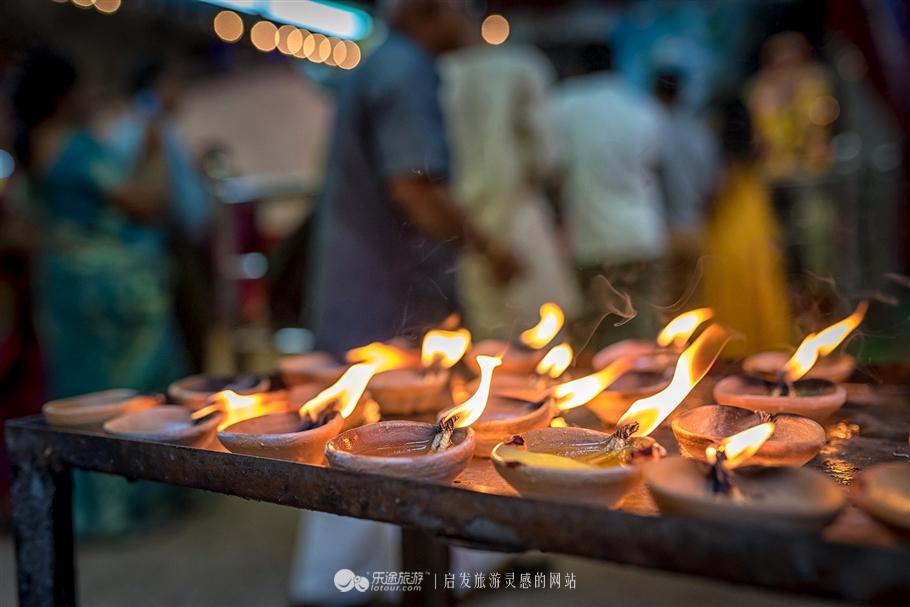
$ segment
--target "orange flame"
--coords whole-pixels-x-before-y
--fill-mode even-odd
[[[462,357],[471,345],[471,334],[466,328],[454,330],[432,330],[427,332],[423,340],[421,352],[421,363],[423,367],[430,367],[434,365],[444,369],[452,368]]]
[[[679,349],[684,347],[694,332],[706,321],[714,317],[714,309],[707,307],[692,310],[679,315],[669,322],[661,331],[658,335],[656,340],[659,346],[666,347],[672,345]]]
[[[853,313],[836,323],[816,333],[811,333],[805,338],[785,365],[783,370],[787,380],[792,382],[801,378],[810,371],[820,357],[826,356],[839,346],[846,338],[863,320],[868,308],[868,301],[863,300],[857,306]]]
[[[590,375],[552,387],[551,394],[558,409],[564,411],[584,405],[593,399],[621,376],[634,366],[634,357],[621,357],[606,367]]]
[[[774,422],[766,422],[725,438],[717,448],[711,447],[706,448],[706,457],[709,463],[714,464],[717,460],[717,452],[723,452],[726,457],[723,464],[727,469],[732,469],[741,465],[756,453],[760,448],[774,433],[775,427]]]
[[[552,419],[550,423],[550,427],[555,428],[563,428],[568,427],[568,424],[564,418],[560,416],[561,417],[556,417]]]
[[[478,387],[474,394],[462,403],[451,409],[441,422],[442,425],[449,420],[454,420],[455,428],[468,427],[480,417],[485,409],[489,396],[494,368],[502,364],[501,357],[479,355],[476,359],[481,371],[481,375]]]
[[[563,374],[570,365],[574,356],[574,349],[567,343],[562,343],[551,348],[536,367],[536,373],[541,376],[548,376],[554,379]]]
[[[647,436],[657,428],[660,424],[686,397],[711,368],[730,338],[726,330],[718,325],[711,325],[679,356],[672,380],[666,388],[651,396],[635,401],[618,422],[616,426],[621,426],[638,421],[639,427],[632,436]]]
[[[551,342],[562,328],[565,321],[564,311],[556,303],[548,302],[540,306],[539,310],[540,320],[535,326],[521,333],[520,338],[521,342],[533,349],[537,350],[541,349]]]
[[[376,373],[409,366],[415,366],[417,361],[411,353],[401,348],[380,342],[374,342],[367,345],[358,347],[350,350],[346,353],[346,360],[350,363],[368,363],[376,367]]]
[[[358,363],[349,367],[341,377],[333,384],[302,405],[299,410],[300,418],[316,418],[324,407],[337,403],[339,412],[342,418],[347,418],[354,410],[365,390],[370,380],[376,372],[376,365],[365,363]]]
[[[208,400],[209,404],[193,413],[193,419],[200,419],[215,410],[223,411],[224,417],[218,427],[219,431],[224,429],[233,424],[267,414],[277,412],[284,409],[286,401],[278,399],[268,400],[264,394],[241,395],[231,390],[225,390],[212,395]]]

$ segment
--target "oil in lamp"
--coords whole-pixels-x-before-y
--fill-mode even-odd
[[[813,459],[826,442],[825,429],[815,421],[801,416],[785,414],[771,415],[742,408],[722,405],[705,405],[679,413],[672,422],[671,426],[683,456],[704,461],[706,449],[721,442],[724,438],[765,421],[774,421],[775,431],[750,458],[750,464],[765,466],[802,466]]]
[[[45,420],[49,425],[66,427],[97,425],[126,412],[142,410],[157,406],[163,402],[164,397],[160,395],[145,395],[130,389],[112,389],[48,402],[43,405],[42,413]]]
[[[774,380],[743,375],[729,376],[719,381],[714,388],[714,397],[718,403],[772,413],[788,413],[800,415],[823,422],[842,406],[846,399],[846,390],[840,385],[825,379],[803,379],[819,359],[829,354],[841,344],[863,319],[867,306],[867,302],[861,302],[853,313],[840,321],[819,332],[808,335],[794,353],[778,371]]]
[[[843,339],[828,350],[819,353],[820,357],[805,375],[805,379],[819,379],[837,383],[845,382],[854,371],[856,364],[855,358],[846,353],[840,352],[832,352]],[[785,367],[791,355],[784,351],[771,351],[757,354],[748,357],[742,362],[743,371],[748,375],[756,376],[769,381],[777,381],[780,377],[781,370]],[[863,320],[868,309],[868,302],[863,300],[858,305],[855,311],[849,317],[848,324],[854,325],[842,336],[844,338]]]
[[[844,494],[837,485],[822,473],[812,469],[796,467],[758,467],[735,474],[734,470],[746,462],[775,431],[775,422],[765,422],[723,439],[718,446],[709,446],[705,452],[705,463],[679,457],[665,458],[644,471],[646,486],[662,512],[733,522],[802,530],[818,530],[832,520],[845,505]]]
[[[545,354],[543,349],[554,340],[564,326],[565,316],[560,306],[550,301],[540,306],[538,323],[520,334],[518,344],[511,344],[503,340],[485,340],[477,343],[465,359],[466,364],[475,374],[480,372],[476,360],[479,355],[498,356],[502,359],[501,374],[528,376],[532,375]]]
[[[856,480],[852,488],[852,498],[858,505],[877,519],[905,532],[910,532],[910,463],[903,461],[893,461],[875,465],[863,471]]]
[[[679,354],[685,347],[698,328],[714,317],[713,309],[705,307],[684,312],[673,319],[661,330],[655,341],[632,339],[623,340],[606,347],[594,356],[593,365],[595,369],[602,369],[621,358],[631,358],[635,360],[634,369],[659,373],[673,367]]]
[[[489,397],[494,369],[502,363],[497,357],[481,356],[477,359],[481,372],[481,380],[476,391],[465,401],[452,409],[435,424],[415,421],[384,421],[363,426],[344,432],[326,443],[325,454],[330,465],[341,469],[438,482],[450,482],[463,471],[473,456],[476,442],[474,432],[470,427],[483,413]]]
[[[168,389],[168,395],[173,402],[183,405],[192,409],[198,409],[206,405],[209,399],[217,393],[226,390],[231,390],[239,394],[254,394],[267,391],[270,387],[270,381],[268,377],[261,377],[253,375],[221,376],[215,376],[200,374],[184,378],[171,384]]]
[[[650,435],[685,398],[710,369],[729,339],[728,333],[718,326],[711,326],[679,356],[671,383],[656,394],[636,401],[619,420],[615,431],[609,434],[584,428],[570,427],[548,427],[525,432],[497,445],[492,452],[494,466],[499,474],[522,495],[526,495],[593,504],[614,508],[619,506],[625,496],[641,482],[644,465],[662,457],[666,452]]]
[[[322,463],[324,443],[341,431],[344,421],[355,409],[375,371],[375,367],[364,362],[350,366],[338,381],[302,405],[297,411],[269,413],[239,421],[219,431],[217,435],[222,445],[232,452],[314,464]]]
[[[355,357],[363,357],[374,364],[380,364],[380,370],[370,383],[370,393],[378,404],[383,415],[411,415],[436,412],[452,402],[449,390],[450,370],[464,355],[471,343],[471,336],[468,330],[463,328],[454,330],[435,329],[427,332],[423,339],[419,362],[405,351],[385,344],[371,344],[355,352]]]

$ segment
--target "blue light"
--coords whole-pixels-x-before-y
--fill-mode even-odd
[[[8,152],[6,150],[0,149],[0,180],[10,177],[14,171],[15,163],[13,156]]]
[[[360,40],[369,36],[373,29],[373,18],[363,10],[322,0],[201,0],[207,3],[233,9],[244,13],[260,15],[272,20],[297,26],[309,30],[344,39]]]

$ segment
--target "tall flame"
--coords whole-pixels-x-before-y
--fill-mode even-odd
[[[302,405],[299,410],[299,415],[304,419],[308,417],[315,419],[321,412],[324,407],[337,403],[339,414],[346,419],[354,410],[372,376],[376,373],[377,367],[372,364],[364,363],[358,363],[349,367],[341,377],[333,384]]]
[[[346,354],[346,360],[350,363],[368,363],[376,367],[376,373],[409,366],[415,366],[417,362],[413,354],[401,348],[380,342],[374,342],[349,350]]]
[[[647,436],[657,428],[660,424],[685,398],[711,368],[730,338],[729,333],[719,325],[711,325],[679,356],[672,380],[666,388],[651,396],[635,401],[618,422],[616,426],[621,426],[637,421],[639,426],[632,436]]]
[[[470,346],[471,342],[471,334],[466,328],[452,330],[431,330],[426,333],[423,340],[421,352],[421,363],[423,367],[437,366],[444,369],[451,368],[462,358]]]
[[[812,333],[807,336],[784,366],[783,371],[787,380],[791,382],[798,380],[811,370],[820,357],[826,356],[839,346],[846,338],[863,320],[868,308],[868,301],[863,300],[857,306],[853,313],[836,323],[816,333]]]
[[[268,399],[265,394],[242,395],[230,390],[225,390],[212,395],[208,400],[209,404],[193,413],[193,419],[200,419],[216,410],[220,410],[225,414],[217,429],[222,430],[233,424],[284,409],[285,404],[283,399]]]
[[[774,422],[765,422],[725,438],[718,447],[707,447],[706,452],[706,459],[712,464],[716,462],[718,452],[723,452],[725,456],[724,466],[730,469],[740,466],[757,452],[760,448],[774,433],[775,427]]]
[[[563,374],[572,362],[574,355],[574,351],[570,344],[564,342],[551,348],[536,367],[536,373],[541,376],[547,376],[554,379]]]
[[[633,357],[621,357],[606,367],[590,375],[555,386],[551,389],[551,394],[557,407],[563,411],[581,406],[589,402],[625,373],[633,367],[635,362]]]
[[[535,326],[521,333],[520,338],[521,342],[533,349],[537,350],[541,349],[551,342],[562,328],[565,321],[564,311],[556,303],[548,302],[540,306],[539,310],[540,320]]]
[[[692,310],[681,314],[669,322],[661,331],[658,335],[656,340],[659,346],[664,347],[670,346],[671,344],[680,349],[684,347],[694,332],[705,322],[714,317],[714,309],[707,307]]]
[[[443,424],[450,420],[454,420],[454,424],[456,428],[468,427],[480,417],[485,409],[489,396],[493,372],[502,362],[501,357],[479,355],[476,359],[481,371],[481,375],[478,387],[474,394],[458,406],[452,408],[441,422]]]

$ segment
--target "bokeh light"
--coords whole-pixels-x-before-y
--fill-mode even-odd
[[[352,41],[345,41],[345,45],[347,49],[343,62],[339,62],[339,66],[344,69],[352,69],[358,65],[361,59],[361,51],[359,46]]]
[[[94,7],[100,12],[106,14],[113,14],[120,8],[121,4],[121,0],[94,0]]]
[[[218,13],[215,17],[213,23],[215,34],[222,40],[230,43],[237,42],[242,36],[244,32],[244,24],[242,18],[235,12],[226,10]]]
[[[250,35],[251,42],[256,49],[263,52],[269,52],[274,50],[277,46],[278,32],[277,28],[272,22],[263,20],[258,22],[251,28]]]
[[[73,4],[81,8],[91,8],[94,4],[96,0],[72,0]]]
[[[278,28],[277,37],[277,47],[280,52],[287,55],[292,55],[299,50],[302,45],[303,39],[302,33],[294,26],[286,24]]]
[[[829,125],[835,121],[839,115],[840,111],[839,104],[835,98],[826,94],[825,96],[820,96],[813,100],[808,109],[808,115],[811,122],[819,126],[825,126]]]
[[[510,28],[508,20],[501,15],[493,14],[485,18],[481,27],[481,35],[485,42],[492,45],[499,45],[506,41],[510,32]]]

